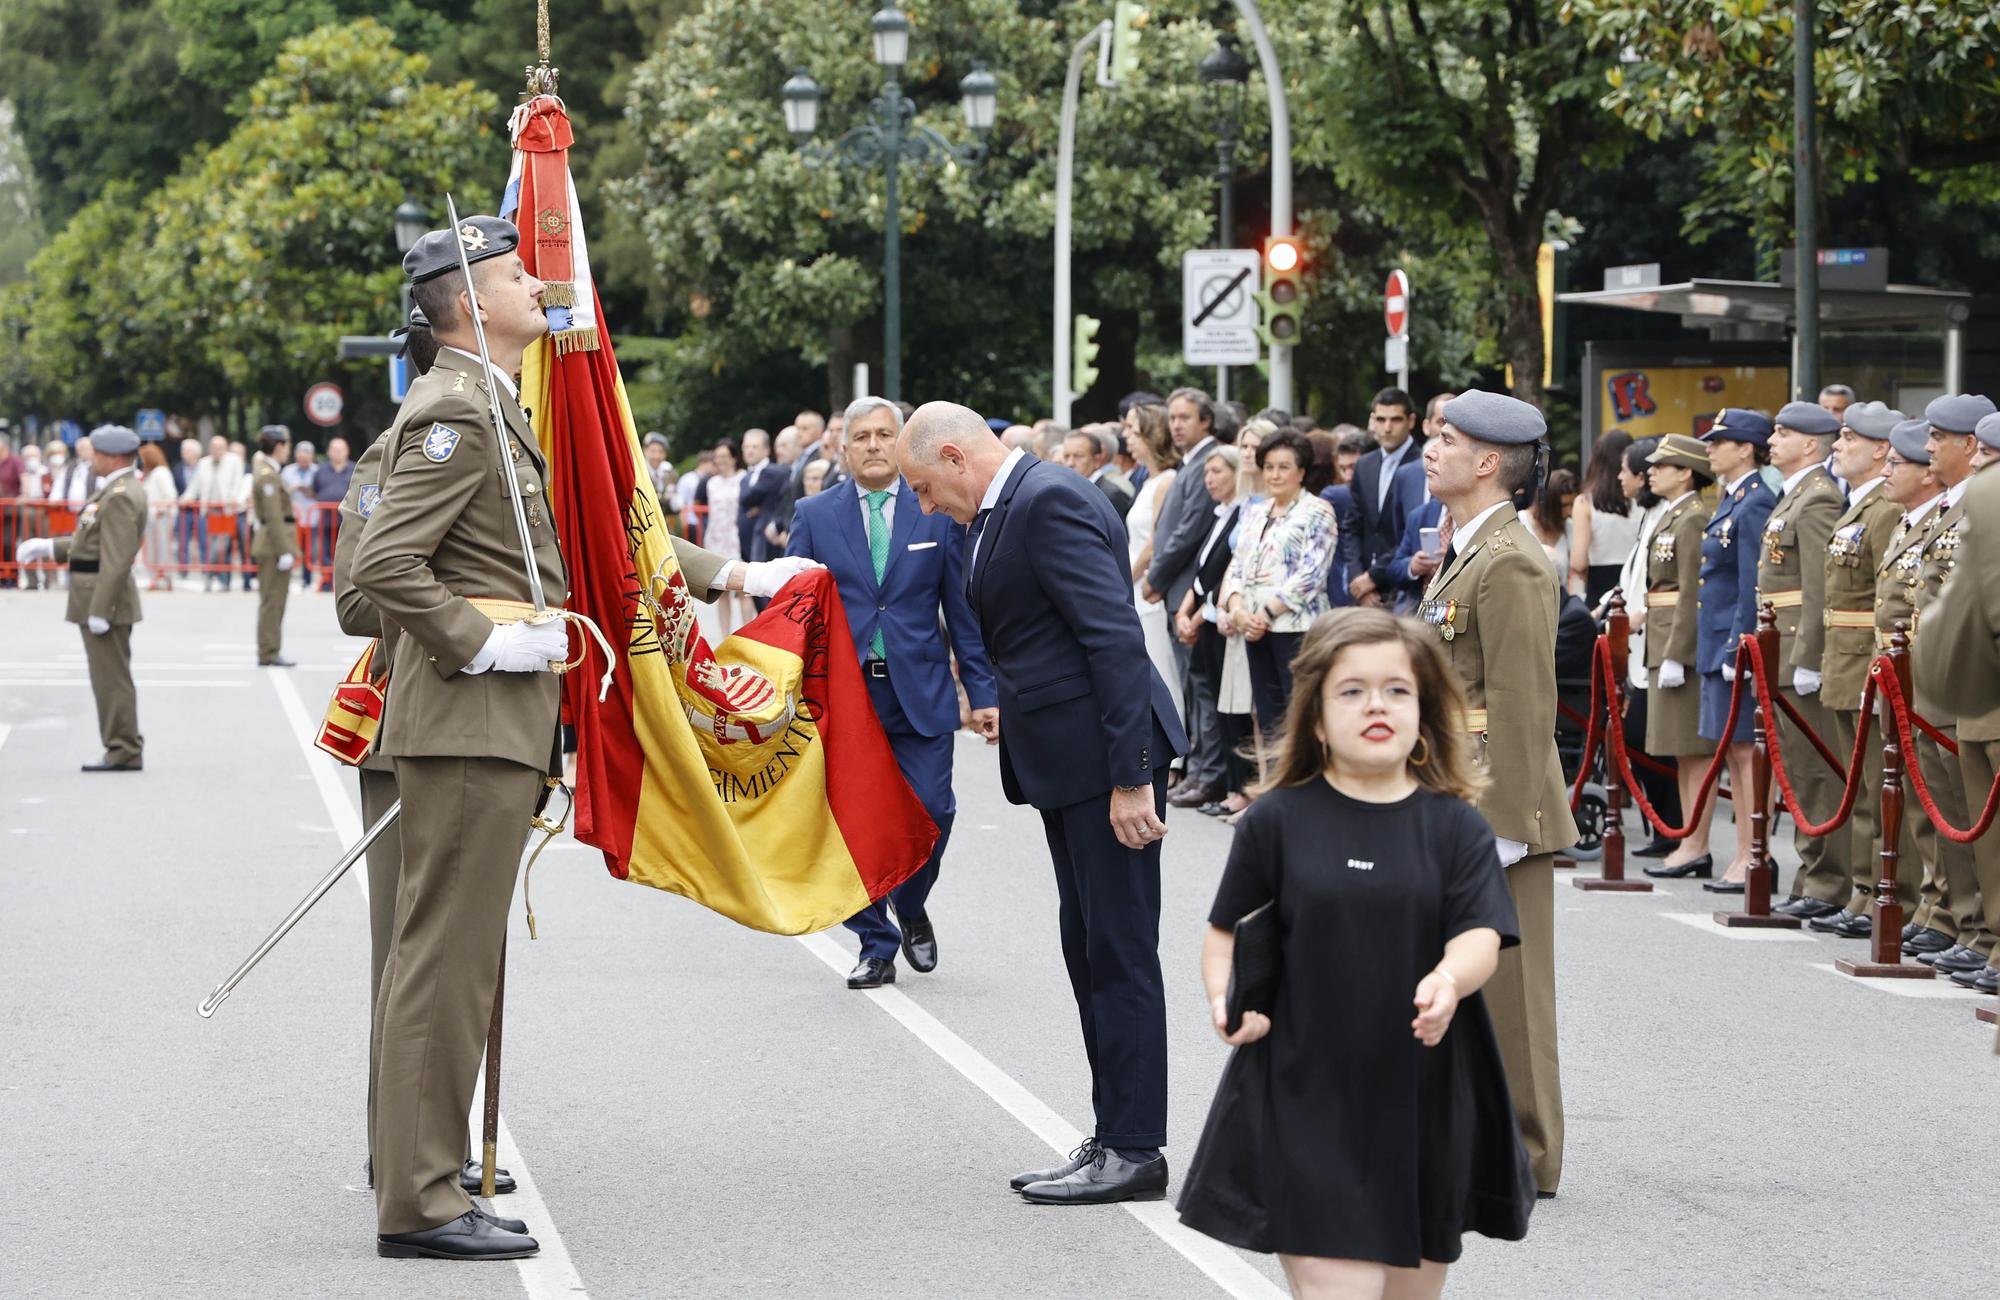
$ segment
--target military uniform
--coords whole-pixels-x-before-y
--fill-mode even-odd
[[[74,535],[53,540],[53,557],[69,564],[70,580],[65,619],[80,627],[99,723],[103,757],[84,770],[140,770],[144,742],[137,723],[136,692],[131,673],[131,629],[142,617],[133,566],[142,549],[148,510],[136,468],[128,467],[106,476],[80,513]],[[136,454],[139,439],[121,427],[99,428],[92,433],[93,447],[107,455]],[[93,617],[109,625],[101,635],[88,627]]]
[[[1796,686],[1801,669],[1812,679],[1820,677],[1826,636],[1821,611],[1825,606],[1826,554],[1846,500],[1829,471],[1816,464],[1791,481],[1766,519],[1758,562],[1756,603],[1773,605],[1779,639],[1777,659],[1768,665],[1772,687],[1794,706],[1816,735],[1826,736],[1832,729],[1817,690],[1801,693]],[[1765,723],[1777,727],[1790,781],[1809,820],[1821,823],[1839,808],[1842,784],[1783,710]],[[1843,827],[1824,837],[1808,837],[1794,828],[1794,843],[1802,862],[1789,893],[1837,902],[1845,898],[1851,876],[1849,837]],[[1840,422],[1816,404],[1794,403],[1781,410],[1775,423],[1818,438],[1838,431]]]
[[[1699,687],[1693,670],[1696,654],[1697,624],[1695,605],[1701,562],[1700,543],[1706,516],[1699,493],[1692,490],[1671,505],[1653,532],[1647,563],[1645,666],[1649,671],[1645,749],[1652,754],[1670,757],[1700,755],[1710,748],[1698,735]],[[1683,666],[1685,674],[1682,685],[1669,687],[1660,683],[1660,666],[1670,660]]]
[[[1835,521],[1824,565],[1822,623],[1824,631],[1819,700],[1829,722],[1828,743],[1845,763],[1852,754],[1861,719],[1860,706],[1875,653],[1875,611],[1877,576],[1902,519],[1902,509],[1881,493],[1881,477],[1854,485],[1847,507]],[[1877,812],[1882,780],[1882,748],[1879,730],[1862,750],[1859,784],[1846,834],[1849,880],[1821,882],[1816,875],[1801,883],[1800,895],[1858,916],[1867,916],[1878,875]],[[1903,414],[1873,401],[1848,408],[1845,425],[1860,437],[1883,442]],[[1900,839],[1904,861],[1919,862],[1911,818],[1904,818]],[[1787,762],[1792,768],[1814,760],[1792,760],[1787,731]]]
[[[1924,613],[1925,630],[1914,651],[1914,677],[1918,681],[1949,682],[1960,711],[1959,757],[1968,804],[1983,800],[2000,770],[2000,577],[2000,557],[1994,542],[2000,535],[2000,476],[1990,465],[1973,476],[1961,501],[1960,538],[1951,575]],[[1973,843],[1975,870],[1984,909],[1983,927],[1988,936],[2000,932],[2000,829],[1994,829]],[[1986,992],[2000,987],[2000,957],[1989,950],[1987,965],[1972,985]],[[1978,436],[1989,448],[2000,450],[2000,415],[1989,415],[1977,423]]]
[[[1520,945],[1502,952],[1496,973],[1483,990],[1496,1033],[1520,1126],[1540,1190],[1554,1193],[1560,1180],[1564,1132],[1556,1025],[1553,904],[1553,855],[1578,840],[1554,739],[1557,698],[1554,671],[1557,592],[1545,555],[1507,503],[1501,503],[1453,537],[1451,557],[1427,586],[1419,616],[1435,629],[1466,692],[1471,713],[1466,720],[1490,783],[1477,806],[1503,844],[1509,888],[1519,919]],[[1445,403],[1441,418],[1471,438],[1503,446],[1539,441],[1546,431],[1540,413],[1515,399],[1474,390]]]
[[[1733,728],[1729,724],[1729,704],[1734,691],[1723,670],[1735,666],[1741,637],[1756,630],[1756,578],[1762,533],[1777,498],[1756,468],[1726,486],[1702,536],[1696,665],[1701,677],[1700,736],[1716,743],[1750,744],[1754,719],[1750,699],[1741,704]],[[1726,407],[1703,437],[1704,442],[1735,441],[1766,447],[1772,423],[1756,412]]]
[[[257,652],[259,665],[275,665],[281,661],[283,617],[289,590],[289,567],[281,567],[281,560],[296,560],[297,530],[293,503],[280,475],[279,465],[261,450],[253,458],[251,493],[251,515],[253,526],[252,556],[257,565],[258,597]]]

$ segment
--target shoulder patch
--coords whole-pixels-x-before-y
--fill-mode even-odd
[[[436,463],[444,463],[449,460],[459,444],[461,437],[459,432],[441,423],[432,426],[423,443],[423,452],[428,459]]]
[[[381,497],[381,490],[379,485],[363,485],[360,489],[356,508],[359,515],[365,519],[371,517]]]

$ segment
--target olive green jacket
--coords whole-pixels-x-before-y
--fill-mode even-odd
[[[1757,580],[1758,603],[1799,592],[1798,602],[1774,609],[1779,639],[1778,663],[1771,665],[1775,686],[1790,689],[1796,668],[1818,671],[1824,652],[1824,626],[1825,552],[1845,503],[1842,492],[1826,469],[1816,466],[1782,496],[1768,518],[1761,543]]]
[[[137,472],[123,471],[105,480],[82,509],[73,536],[54,539],[55,559],[72,565],[65,620],[79,626],[95,615],[114,625],[137,623],[142,618],[137,584],[131,571],[141,552],[149,512]],[[78,564],[95,567],[95,572],[78,572]]]

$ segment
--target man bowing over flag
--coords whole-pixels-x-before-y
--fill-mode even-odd
[[[924,515],[911,488],[900,479],[893,449],[903,427],[899,408],[880,397],[862,397],[846,408],[846,465],[851,480],[796,504],[787,553],[825,563],[836,580],[868,692],[903,775],[937,826],[938,836],[929,858],[916,874],[845,923],[862,939],[859,961],[846,982],[851,989],[875,988],[894,981],[898,944],[914,970],[928,973],[938,962],[937,939],[926,909],[955,813],[952,779],[954,736],[959,725],[958,700],[939,623],[942,615],[976,723],[989,741],[997,739],[999,717],[992,673],[964,592],[962,553],[965,530],[945,518]]]

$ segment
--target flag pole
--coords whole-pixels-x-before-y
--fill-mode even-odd
[[[506,941],[504,936],[486,1047],[481,1186],[480,1196],[490,1199],[495,1195],[504,991],[506,960]]]

